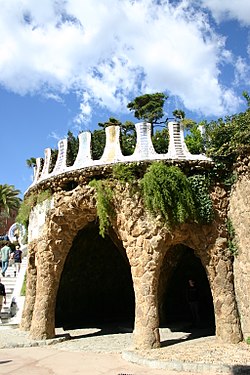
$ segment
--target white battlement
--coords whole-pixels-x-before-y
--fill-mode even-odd
[[[41,158],[36,158],[36,166],[34,169],[34,178],[33,182],[29,188],[44,180],[66,172],[93,166],[111,164],[119,162],[135,162],[147,160],[164,160],[168,159],[187,160],[212,160],[201,154],[197,155],[191,154],[188,150],[184,140],[184,128],[182,124],[178,122],[168,122],[169,136],[169,146],[167,154],[158,154],[154,148],[151,137],[151,124],[143,122],[135,124],[137,138],[135,150],[132,155],[126,156],[122,154],[119,138],[120,138],[120,127],[113,125],[105,128],[106,138],[106,143],[102,157],[98,160],[93,160],[91,154],[91,133],[88,131],[83,132],[78,135],[79,141],[79,147],[77,156],[73,166],[67,167],[66,163],[67,151],[67,139],[60,140],[58,143],[58,154],[54,169],[50,173],[49,170],[51,155],[51,149],[46,147],[45,151],[44,163],[41,171]]]

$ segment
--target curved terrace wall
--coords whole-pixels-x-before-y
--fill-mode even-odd
[[[58,154],[55,166],[52,172],[49,171],[51,160],[51,148],[45,149],[45,154],[43,166],[41,157],[36,159],[36,167],[34,170],[34,180],[30,188],[43,181],[61,174],[91,167],[107,165],[119,162],[137,162],[151,160],[211,160],[204,155],[194,155],[189,152],[184,141],[184,130],[183,125],[177,122],[171,122],[168,124],[169,134],[169,148],[167,154],[159,154],[155,152],[152,142],[151,135],[151,124],[147,123],[139,123],[135,124],[137,139],[135,150],[133,154],[128,156],[124,156],[121,151],[120,141],[119,143],[120,130],[120,126],[110,126],[105,128],[106,136],[106,143],[102,157],[98,160],[93,160],[91,154],[91,132],[83,132],[78,135],[79,141],[79,147],[77,156],[73,165],[69,167],[66,166],[67,148],[67,139],[60,140],[58,143]]]
[[[249,308],[243,301],[244,295],[243,285],[249,283],[249,273],[244,272],[244,278],[240,281],[237,275],[235,284],[234,266],[238,269],[238,276],[243,266],[241,258],[237,264],[229,250],[228,243],[227,221],[230,198],[222,186],[216,184],[211,192],[215,215],[213,222],[209,224],[186,223],[170,229],[158,218],[153,218],[145,209],[142,198],[139,194],[131,194],[129,185],[121,185],[117,181],[112,202],[115,214],[111,219],[111,227],[108,235],[128,261],[130,267],[135,297],[135,317],[133,339],[133,346],[140,349],[159,347],[160,343],[159,328],[159,316],[161,301],[161,296],[164,292],[161,285],[168,283],[174,265],[178,264],[178,248],[190,248],[199,259],[205,271],[212,295],[215,319],[216,336],[223,341],[236,343],[242,340],[242,333],[245,338],[249,331]],[[89,180],[95,177],[107,178],[115,162],[139,162],[143,170],[154,160],[161,160],[189,169],[198,171],[213,167],[213,163],[203,155],[190,155],[184,143],[184,131],[179,123],[170,123],[170,141],[168,153],[160,155],[155,152],[152,145],[150,124],[140,123],[136,125],[137,143],[134,154],[130,156],[122,156],[119,141],[119,127],[113,126],[106,128],[106,144],[104,152],[100,160],[92,160],[90,151],[91,141],[90,133],[80,133],[79,138],[80,145],[77,157],[72,167],[66,167],[67,140],[60,141],[58,158],[53,171],[49,174],[50,150],[46,150],[43,170],[39,169],[40,158],[37,162],[37,168],[34,181],[27,192],[46,189],[52,187],[52,196],[32,209],[29,222],[29,259],[27,277],[27,292],[21,325],[22,329],[30,331],[30,336],[36,339],[52,338],[55,334],[55,313],[57,293],[67,257],[72,250],[72,245],[79,232],[98,220],[97,214],[95,189],[88,186]],[[232,201],[236,201],[243,185],[236,186],[236,192],[231,197]],[[241,213],[234,216],[234,222],[240,221]],[[245,243],[242,247],[242,254],[246,254]],[[229,209],[236,213],[232,203]],[[242,210],[247,213],[242,205]]]

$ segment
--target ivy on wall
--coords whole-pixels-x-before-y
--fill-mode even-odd
[[[112,215],[113,212],[112,207],[112,197],[113,193],[109,185],[108,184],[108,180],[97,180],[93,179],[89,184],[90,186],[95,188],[96,189],[97,207],[97,213],[99,220],[99,232],[102,237],[105,237],[105,234],[107,230],[110,225],[110,219],[109,219]]]
[[[154,162],[148,168],[142,177],[137,163],[125,164],[118,164],[113,167],[113,179],[119,180],[122,183],[129,183],[132,191],[135,189],[140,192],[147,210],[154,216],[160,215],[168,227],[172,227],[179,224],[189,221],[197,222],[203,224],[210,223],[213,219],[213,208],[211,199],[209,193],[210,180],[204,175],[195,175],[188,178],[177,166],[168,166],[161,162]],[[111,190],[111,180],[92,180],[89,185],[96,189],[97,199],[97,214],[99,218],[100,229],[100,233],[103,237],[110,223],[109,216],[113,215],[112,206],[112,196],[114,189]]]
[[[32,208],[37,204],[41,203],[45,200],[51,197],[51,193],[52,194],[50,190],[45,190],[37,194],[32,194],[23,200],[20,206],[17,217],[16,216],[16,221],[24,226],[27,232],[29,220],[30,213]]]
[[[196,216],[199,223],[205,224],[210,222],[213,220],[214,216],[212,201],[209,194],[210,180],[204,175],[194,175],[188,178],[189,184],[190,182],[193,198],[195,203],[196,211]]]

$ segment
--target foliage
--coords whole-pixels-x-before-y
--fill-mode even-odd
[[[124,123],[120,125],[120,132],[121,130],[120,137],[121,150],[124,156],[133,154],[136,144],[136,132],[134,123],[130,121],[125,121]]]
[[[177,109],[172,112],[172,113],[175,118],[179,120],[183,120],[185,117],[185,112],[183,110]]]
[[[48,172],[51,173],[53,170],[55,166],[57,160],[58,154],[58,150],[56,149],[51,149],[51,156],[50,161],[49,168]]]
[[[164,93],[158,93],[151,94],[145,94],[141,96],[135,98],[132,102],[128,103],[127,107],[130,111],[134,111],[134,116],[138,119],[152,124],[155,123],[164,116],[163,108],[165,101],[169,98]]]
[[[31,157],[31,158],[26,160],[26,165],[30,168],[36,167],[36,159],[35,157]]]
[[[135,182],[138,176],[138,165],[135,163],[117,163],[119,164],[114,164],[112,168],[112,172],[113,178],[114,178],[122,182],[123,183],[127,182],[131,183]]]
[[[238,156],[244,154],[250,147],[250,107],[245,112],[233,115],[234,116],[228,116],[224,119],[221,118],[216,121],[212,121],[206,125],[206,129],[207,147],[208,155],[211,155],[216,161],[223,162],[227,166],[232,166]]]
[[[109,120],[103,123],[99,122],[98,125],[99,126],[104,129],[109,126],[113,125],[117,126],[121,126],[122,124],[118,119],[111,117],[110,116]]]
[[[10,211],[12,210],[16,210],[20,207],[21,199],[17,196],[20,194],[20,190],[15,189],[14,185],[2,184],[0,184],[0,217],[9,217],[10,215]]]
[[[16,221],[21,224],[27,229],[28,227],[29,218],[32,207],[35,205],[36,198],[35,200],[35,195],[31,194],[29,197],[24,199],[20,206],[17,217],[16,216]]]
[[[209,192],[210,180],[204,175],[194,175],[190,177],[189,176],[188,180],[191,185],[194,201],[195,203],[197,219],[199,223],[208,223],[212,221],[214,217],[214,213],[213,208],[212,201],[210,197]]]
[[[51,191],[49,190],[43,190],[45,191],[41,191],[36,197],[36,204],[39,204],[48,199],[51,197]]]
[[[190,153],[195,154],[204,154],[205,152],[205,146],[203,137],[199,129],[198,124],[194,124],[189,127],[189,129],[190,129],[188,134],[187,134],[185,138],[185,142]]]
[[[250,335],[248,338],[247,336],[246,342],[249,346],[250,344]]]
[[[169,133],[167,128],[165,128],[160,131],[157,129],[152,137],[152,141],[155,151],[160,154],[163,154],[168,152],[169,140]]]
[[[97,180],[93,179],[89,184],[90,186],[95,188],[97,197],[97,213],[99,220],[99,231],[100,235],[104,238],[107,230],[110,225],[110,221],[109,217],[113,214],[112,206],[111,201],[112,203],[112,197],[113,193],[111,189],[108,185],[108,181],[106,179],[105,181],[101,180]]]
[[[92,138],[91,142],[92,150],[91,148],[92,154],[92,158],[95,160],[99,160],[101,157],[104,151],[106,140],[105,130],[103,129],[99,130],[94,130],[92,134]]]
[[[228,247],[233,256],[237,256],[238,254],[238,249],[236,241],[235,232],[235,230],[232,221],[229,219],[228,218],[226,225],[227,223],[228,239]]]
[[[77,156],[79,145],[79,141],[78,137],[75,137],[71,131],[68,131],[67,136],[67,150],[66,165],[69,166],[73,165],[75,160]]]
[[[106,141],[106,137],[105,132],[106,127],[113,125],[120,127],[120,140],[121,150],[124,156],[131,155],[134,151],[136,143],[136,132],[134,123],[130,121],[126,121],[123,123],[116,119],[110,116],[109,120],[103,123],[97,123],[103,129],[99,130],[95,130],[92,134],[92,155],[93,159],[100,159],[104,151]]]
[[[161,162],[154,162],[145,174],[141,181],[141,185],[143,193],[143,196],[146,208],[155,215],[159,215],[166,220],[166,225],[171,226],[182,223],[189,219],[195,219],[196,214],[195,207],[191,186],[185,174],[177,167],[172,166],[168,167]]]
[[[29,195],[28,197],[23,200],[20,206],[17,217],[16,216],[16,221],[24,226],[27,231],[28,226],[30,213],[32,208],[37,204],[41,203],[45,200],[49,198],[51,195],[51,191],[49,190],[45,190],[36,195],[34,194]]]

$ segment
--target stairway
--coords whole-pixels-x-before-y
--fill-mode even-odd
[[[21,297],[20,294],[22,287],[27,267],[28,260],[26,255],[22,260],[20,271],[15,278],[14,273],[15,269],[14,265],[9,266],[5,273],[5,277],[1,276],[1,282],[4,284],[6,293],[6,304],[3,304],[2,310],[0,314],[1,321],[0,326],[2,325],[11,323],[12,319],[19,315],[20,315],[23,305],[24,297]]]

